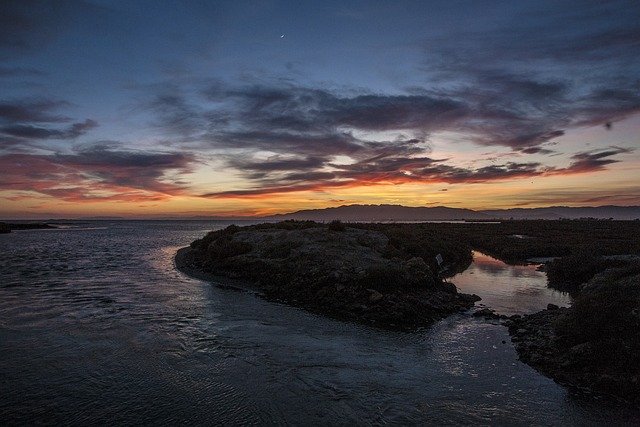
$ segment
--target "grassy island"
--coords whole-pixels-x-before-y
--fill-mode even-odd
[[[636,260],[621,267],[608,268],[592,277],[587,283],[583,284],[571,307],[562,309],[554,307],[532,315],[511,319],[509,329],[521,360],[561,383],[576,388],[602,393],[640,404],[640,262]]]
[[[411,233],[407,225],[399,227],[372,225],[347,226],[337,221],[325,225],[308,221],[286,221],[274,224],[263,224],[244,227],[231,226],[225,229],[212,232],[191,244],[191,250],[179,264],[186,267],[228,277],[247,280],[257,285],[267,298],[281,301],[332,317],[359,321],[385,327],[410,328],[429,325],[447,315],[470,308],[479,297],[458,293],[455,286],[438,277],[435,256],[439,253],[466,266],[470,261],[470,251],[466,245],[437,239],[431,240],[429,233]]]
[[[520,359],[563,384],[598,391],[640,403],[640,221],[569,220],[561,221],[528,220],[488,223],[346,224],[335,221],[326,225],[304,220],[241,227],[233,226],[213,232],[196,241],[176,259],[182,271],[201,272],[253,282],[267,297],[337,318],[349,319],[390,327],[411,328],[428,325],[443,317],[472,306],[477,297],[460,293],[437,274],[436,254],[442,254],[450,275],[465,269],[471,261],[471,249],[477,249],[512,264],[525,263],[528,258],[553,257],[546,267],[550,286],[571,292],[575,302],[568,308],[551,307],[533,315],[512,317],[507,323]]]

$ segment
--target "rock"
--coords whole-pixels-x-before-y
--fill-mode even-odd
[[[455,284],[448,282],[442,282],[440,286],[440,288],[444,291],[449,293],[456,294],[457,292],[457,288],[455,285]]]
[[[458,294],[458,298],[461,300],[465,302],[472,303],[478,301],[482,300],[481,299],[478,295],[472,294]]]
[[[483,308],[483,309],[478,310],[472,314],[475,317],[496,318],[499,316],[494,312],[494,311],[487,308]]]
[[[583,358],[588,355],[590,355],[593,351],[591,344],[588,342],[584,343],[582,343],[574,346],[569,349],[569,353],[570,357],[574,358]]]
[[[260,281],[259,288],[266,298],[287,303],[336,318],[347,318],[383,326],[394,325],[407,329],[428,325],[445,316],[470,309],[480,297],[458,293],[454,284],[448,283],[442,284],[422,258],[390,258],[387,248],[389,239],[382,231],[347,226],[340,233],[317,223],[289,223],[235,227],[212,232],[192,244],[190,255],[184,259],[188,262],[198,262],[201,270],[207,273],[244,280],[253,284]],[[186,263],[176,260],[176,266]]]
[[[368,290],[370,291],[369,300],[372,303],[376,303],[383,299],[384,297],[381,293],[375,290]]]
[[[547,306],[547,310],[558,310],[559,308],[559,306],[551,303],[550,302]]]

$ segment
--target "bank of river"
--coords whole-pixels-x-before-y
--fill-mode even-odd
[[[254,294],[192,278],[177,271],[172,261],[178,249],[212,229],[224,227],[225,223],[189,221],[105,222],[55,232],[31,231],[0,236],[0,353],[0,416],[4,425],[47,424],[72,425],[102,424],[117,425],[145,424],[262,425],[532,425],[629,426],[638,424],[638,414],[626,408],[597,403],[572,394],[518,360],[505,326],[472,317],[470,313],[455,315],[415,333],[388,331],[353,323],[333,320],[285,305],[271,303]]]

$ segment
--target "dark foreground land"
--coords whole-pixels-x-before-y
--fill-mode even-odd
[[[44,223],[10,223],[0,222],[0,234],[5,233],[9,233],[13,230],[21,230],[42,229],[53,229],[57,227]]]
[[[332,317],[369,323],[384,327],[411,328],[428,325],[453,313],[469,309],[479,297],[458,293],[455,286],[440,279],[435,272],[435,256],[441,248],[432,246],[425,240],[420,248],[418,238],[413,239],[424,258],[403,247],[393,234],[364,226],[348,227],[338,222],[326,225],[308,221],[286,221],[275,224],[263,224],[245,227],[231,226],[223,230],[213,232],[191,244],[191,251],[181,253],[176,260],[179,267],[252,282],[269,299],[281,301]],[[452,257],[460,255],[461,262],[467,263],[471,260],[465,245],[447,245]]]
[[[429,325],[440,318],[470,308],[477,297],[460,293],[439,276],[435,256],[441,253],[450,274],[464,270],[471,261],[471,249],[480,250],[509,263],[524,263],[528,258],[557,257],[547,265],[550,286],[571,292],[575,302],[571,308],[546,310],[533,315],[511,318],[509,329],[521,360],[563,384],[610,394],[640,404],[640,221],[600,221],[596,220],[544,221],[527,220],[496,223],[358,224],[300,222],[292,221],[219,230],[193,242],[190,249],[182,250],[176,261],[179,268],[192,274],[224,276],[252,282],[270,299],[282,301],[333,317],[372,323],[384,327],[412,328]]]

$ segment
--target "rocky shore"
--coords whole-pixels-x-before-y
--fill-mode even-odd
[[[624,305],[620,304],[616,309],[625,317],[636,317],[634,324],[630,325],[611,319],[606,320],[602,318],[602,311],[591,313],[591,317],[598,322],[612,322],[602,327],[608,329],[606,333],[586,323],[576,322],[581,320],[580,307],[559,308],[551,304],[548,309],[534,314],[522,316],[513,316],[506,321],[514,345],[520,360],[561,384],[573,390],[588,394],[594,394],[640,406],[640,355],[638,355],[640,334],[638,328],[639,321],[637,311],[630,310],[627,314]],[[631,302],[638,304],[640,300]],[[576,327],[582,330],[576,332]]]
[[[259,227],[232,227],[211,233],[191,244],[191,250],[181,250],[176,258],[176,266],[185,273],[207,280],[215,280],[221,276],[257,289],[268,299],[280,301],[331,317],[356,321],[383,327],[409,329],[428,325],[451,314],[469,309],[478,300],[477,296],[458,293],[455,286],[439,279],[423,259],[418,257],[400,258],[388,256],[389,237],[378,231],[334,225],[326,226],[313,223],[280,224]]]

